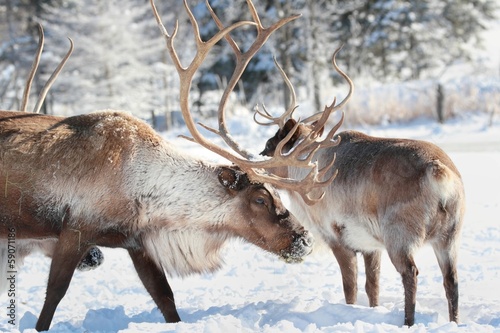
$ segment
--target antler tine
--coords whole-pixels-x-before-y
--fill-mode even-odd
[[[310,123],[315,121],[322,117],[323,113],[327,112],[331,113],[345,106],[351,97],[353,93],[354,89],[354,85],[352,81],[346,73],[341,70],[338,66],[336,62],[336,57],[342,48],[344,46],[342,45],[334,51],[332,58],[332,64],[336,72],[340,74],[347,82],[349,85],[349,91],[346,97],[337,105],[335,105],[335,101],[329,106],[325,106],[325,111],[317,113],[303,120],[304,123]]]
[[[224,28],[223,24],[215,13],[208,0],[206,0],[206,6],[208,9],[214,21],[219,29],[219,30],[223,30]],[[225,37],[226,40],[230,45],[233,49],[235,53],[239,53],[241,52],[239,47],[233,39],[228,33]]]
[[[249,10],[254,21],[256,23],[259,30],[265,30],[265,29],[261,23],[261,21],[257,11],[251,0],[247,0],[247,4],[249,8]],[[276,30],[275,28],[273,31]]]
[[[260,125],[266,126],[270,125],[277,124],[272,116],[267,110],[264,104],[262,104],[264,114],[259,109],[257,104],[254,109],[255,110],[253,118],[256,123]],[[267,123],[260,122],[257,118],[256,119],[257,114],[262,117],[266,119],[271,120],[271,122]]]
[[[71,55],[74,49],[74,44],[72,39],[68,37],[70,43],[70,47],[68,51],[54,71],[47,82],[45,84],[41,91],[34,109],[35,114],[39,112],[47,94],[50,89],[67,62]]]
[[[288,118],[292,118],[293,113],[296,109],[298,106],[296,100],[296,94],[293,85],[284,71],[277,61],[275,57],[273,58],[274,62],[279,71],[281,75],[283,80],[288,88],[290,92],[290,104],[288,108],[279,119],[279,120],[278,124],[281,129],[285,124],[285,123]]]
[[[338,145],[339,141],[338,142],[333,139],[334,136],[343,123],[344,122],[345,114],[343,111],[341,114],[341,118],[337,123],[330,131],[324,140],[326,142],[332,142],[332,145]],[[340,140],[340,136],[336,139],[339,140]]]
[[[281,129],[285,125],[286,121],[290,118],[292,118],[293,113],[297,108],[298,106],[296,102],[296,94],[293,85],[284,71],[277,61],[275,56],[273,58],[275,65],[278,69],[283,80],[288,88],[290,92],[290,104],[287,110],[280,116],[276,118],[272,117],[267,111],[263,105],[265,114],[261,113],[257,108],[254,114],[254,120],[257,124],[265,126],[278,125]],[[270,120],[270,122],[266,123],[259,122],[256,118],[257,114],[264,118]]]
[[[332,112],[336,110],[335,108],[336,98],[335,96],[333,101],[330,106],[325,106],[325,110],[319,114],[321,116],[320,119],[312,123],[312,133],[317,134],[321,132],[330,116]],[[342,119],[339,123],[340,125],[343,121],[343,117],[342,115]],[[339,128],[338,124],[333,128]],[[305,124],[308,121],[304,121]]]
[[[33,61],[23,94],[20,111],[26,112],[29,97],[33,80],[39,65],[40,60],[43,49],[44,41],[44,33],[42,25],[38,23],[39,40],[35,57]]]
[[[178,21],[176,21],[174,29],[171,36],[163,24],[160,16],[154,3],[154,0],[150,0],[150,4],[151,4],[154,16],[158,26],[162,34],[165,38],[168,50],[171,56],[173,62],[178,72],[182,72],[186,69],[182,67],[180,60],[174,47],[173,46],[173,42],[176,36],[178,29]],[[185,1],[183,5],[186,5]]]
[[[282,118],[280,117],[276,118],[271,115],[267,110],[264,104],[262,104],[263,110],[264,108],[264,113],[262,113],[259,109],[257,104],[254,109],[255,110],[253,118],[255,122],[259,125],[265,126],[278,125],[281,123],[280,119]],[[257,119],[257,115],[271,121],[266,123],[262,122]]]

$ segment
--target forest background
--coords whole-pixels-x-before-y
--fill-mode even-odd
[[[279,18],[300,12],[303,16],[278,31],[249,65],[233,100],[251,110],[256,103],[263,103],[271,109],[285,107],[289,96],[271,58],[275,56],[295,85],[302,112],[309,114],[320,110],[336,96],[341,99],[348,89],[330,65],[331,55],[337,47],[344,45],[338,57],[339,66],[355,81],[356,92],[347,109],[347,124],[371,124],[403,121],[421,117],[433,117],[441,121],[467,111],[487,112],[493,117],[500,112],[500,50],[486,53],[494,38],[485,38],[485,31],[499,30],[499,2],[495,0],[409,0],[331,0],[309,1],[257,0],[255,4],[265,25],[270,25]],[[37,22],[45,28],[46,43],[33,94],[37,94],[69,46],[67,36],[75,41],[75,51],[49,95],[42,112],[66,116],[110,108],[126,110],[141,118],[151,121],[161,131],[179,122],[177,75],[165,52],[165,44],[152,15],[148,0],[81,1],[77,0],[0,0],[0,109],[18,109],[23,88],[34,56],[38,38]],[[219,90],[230,75],[234,61],[231,51],[223,41],[213,53],[193,83],[193,102],[198,118],[213,118],[218,102]],[[172,29],[177,18],[181,27],[177,39],[177,47],[185,64],[194,55],[194,42],[182,1],[156,1],[167,29]],[[211,5],[226,25],[249,16],[246,5],[230,0],[212,0]],[[202,36],[206,39],[218,31],[202,1],[187,1],[200,23]],[[236,31],[233,35],[243,49],[250,44],[256,31],[249,28]]]

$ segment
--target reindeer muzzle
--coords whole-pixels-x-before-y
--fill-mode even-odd
[[[289,248],[285,250],[281,251],[280,255],[283,260],[287,263],[299,263],[303,261],[305,256],[309,255],[312,251],[314,243],[314,239],[313,238],[308,231],[303,231],[293,236],[293,240]]]

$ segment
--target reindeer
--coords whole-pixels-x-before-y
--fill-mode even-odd
[[[12,232],[18,245],[47,246],[52,257],[45,299],[36,327],[38,331],[48,330],[56,308],[68,289],[75,268],[90,248],[97,246],[126,249],[142,282],[168,323],[180,320],[166,275],[185,276],[195,273],[212,272],[221,266],[220,250],[228,239],[240,238],[278,256],[289,263],[301,262],[312,250],[313,238],[284,206],[275,188],[279,186],[299,192],[302,197],[310,198],[310,191],[319,191],[334,179],[324,177],[328,170],[318,168],[317,164],[281,157],[262,160],[252,160],[243,156],[238,149],[229,150],[208,140],[198,131],[190,112],[189,97],[191,81],[210,50],[221,38],[226,38],[234,49],[238,47],[229,36],[230,32],[242,26],[254,26],[258,34],[250,49],[237,55],[235,71],[221,98],[219,109],[220,128],[224,130],[224,114],[228,97],[252,57],[263,45],[273,32],[300,15],[283,18],[268,28],[263,27],[254,5],[247,0],[253,21],[239,21],[225,28],[206,3],[221,30],[207,41],[202,41],[196,21],[185,0],[184,5],[194,31],[197,52],[188,67],[183,68],[173,45],[178,25],[170,36],[164,27],[154,3],[150,0],[154,15],[165,37],[168,50],[180,76],[180,107],[193,141],[228,160],[232,165],[215,164],[186,154],[164,140],[146,123],[124,112],[109,110],[70,117],[63,117],[18,111],[0,111],[0,237],[4,246]],[[265,170],[295,163],[309,170],[305,179],[284,178]],[[226,131],[211,129],[233,145],[237,145]],[[69,56],[69,52],[54,73],[55,79]],[[325,141],[317,147],[328,147],[335,143]],[[36,104],[43,104],[44,92]],[[27,90],[32,85],[28,79]],[[31,74],[36,72],[36,63]]]
[[[366,290],[371,307],[379,305],[379,283],[381,250],[385,248],[394,266],[401,275],[404,288],[405,308],[404,324],[410,326],[414,324],[418,270],[413,259],[414,252],[426,242],[432,245],[442,272],[448,305],[450,321],[459,322],[458,303],[457,253],[465,206],[464,188],[459,171],[444,151],[431,143],[417,140],[378,138],[355,131],[340,132],[334,139],[340,144],[312,151],[305,145],[321,136],[328,115],[344,106],[351,96],[354,88],[352,81],[338,68],[335,59],[338,50],[333,54],[332,63],[335,69],[349,84],[349,93],[341,103],[335,106],[335,101],[323,111],[301,121],[292,119],[296,99],[293,87],[284,72],[280,69],[283,78],[291,91],[291,105],[280,117],[274,118],[265,110],[256,110],[254,120],[263,125],[277,124],[279,128],[275,135],[268,140],[261,154],[278,158],[292,154],[317,161],[320,167],[333,164],[330,174],[337,174],[335,179],[327,188],[323,200],[314,204],[289,191],[291,212],[319,235],[329,245],[340,266],[346,303],[351,304],[357,303],[357,261],[356,252],[361,252],[364,258],[366,273]],[[304,170],[291,165],[276,172],[280,176],[300,179],[304,174]],[[266,123],[259,121],[258,116],[267,119]]]

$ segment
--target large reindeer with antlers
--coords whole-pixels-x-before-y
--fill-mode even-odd
[[[350,89],[345,99],[336,106],[335,101],[323,111],[301,121],[293,120],[292,115],[296,107],[296,99],[293,87],[284,72],[280,69],[281,74],[291,92],[291,105],[279,118],[274,118],[265,110],[255,112],[254,119],[261,125],[278,125],[279,128],[274,137],[270,138],[261,154],[278,158],[290,155],[307,156],[317,162],[320,166],[333,165],[329,173],[338,172],[335,180],[327,187],[323,200],[314,205],[292,192],[290,210],[306,225],[316,231],[331,248],[340,266],[346,302],[353,305],[357,298],[357,251],[363,254],[366,272],[366,289],[370,306],[378,306],[381,249],[386,249],[393,264],[401,275],[404,288],[405,308],[404,325],[414,325],[418,268],[413,259],[414,252],[426,242],[432,245],[442,272],[448,305],[450,321],[458,321],[458,301],[457,252],[465,205],[464,189],[459,171],[445,152],[431,143],[413,140],[377,138],[355,131],[340,132],[334,139],[340,144],[327,148],[322,148],[312,151],[304,144],[321,136],[326,120],[331,113],[342,108],[353,94],[353,82],[338,68],[335,59],[338,49],[334,54],[332,61],[334,68],[348,82]],[[291,165],[276,171],[282,177],[300,178],[304,176],[304,170]],[[267,123],[257,120],[257,115],[267,119]]]
[[[323,179],[327,169],[319,169],[317,165],[300,159],[290,162],[298,156],[270,158],[264,161],[253,161],[245,157],[224,128],[224,114],[226,101],[249,61],[274,31],[299,16],[283,18],[269,28],[263,27],[253,3],[247,0],[253,21],[239,21],[225,28],[212,11],[212,15],[222,29],[206,42],[201,40],[197,23],[186,2],[184,4],[193,28],[197,47],[196,54],[189,67],[182,67],[173,45],[178,26],[170,36],[164,27],[154,4],[151,0],[153,12],[167,41],[167,47],[180,76],[180,107],[193,141],[229,160],[233,165],[220,165],[197,159],[184,153],[162,139],[150,126],[126,113],[115,111],[105,111],[65,118],[18,111],[0,111],[0,245],[5,246],[9,237],[15,236],[16,246],[23,246],[27,255],[32,247],[50,243],[47,251],[52,257],[45,302],[36,325],[38,331],[48,330],[57,306],[66,293],[76,266],[91,247],[100,246],[126,249],[142,282],[168,322],[180,321],[166,274],[182,276],[194,273],[215,271],[221,264],[220,249],[229,238],[241,238],[279,256],[287,262],[299,262],[312,251],[313,239],[283,205],[274,186],[287,188],[309,199],[311,191],[328,185],[334,178]],[[213,130],[231,144],[234,152],[216,145],[201,135],[190,114],[189,97],[191,81],[210,50],[221,38],[226,38],[237,53],[237,64],[232,78],[222,96],[219,109],[220,131]],[[230,31],[246,25],[257,28],[257,37],[249,50],[242,54],[229,36]],[[297,180],[281,177],[264,170],[295,163],[308,169],[307,177]],[[312,144],[311,149],[330,146],[335,143],[325,141],[322,145]],[[52,77],[57,76],[69,53]],[[44,92],[37,103],[43,103]],[[36,63],[31,74],[36,72]]]

